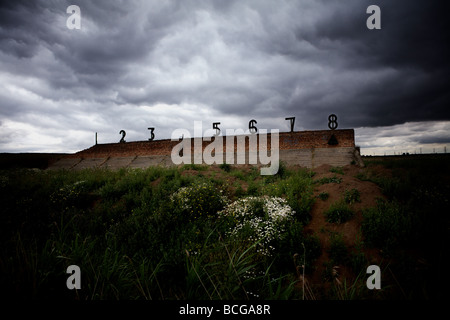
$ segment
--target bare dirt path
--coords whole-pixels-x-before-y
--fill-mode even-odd
[[[376,198],[384,198],[380,188],[372,182],[368,181],[362,181],[354,177],[359,173],[361,173],[366,169],[351,165],[340,168],[341,173],[331,172],[332,167],[328,165],[324,165],[312,170],[316,173],[313,180],[336,177],[341,179],[341,183],[333,183],[317,184],[314,191],[314,195],[316,199],[311,211],[311,220],[309,224],[305,226],[305,231],[318,237],[322,246],[322,253],[315,263],[315,269],[309,280],[311,285],[321,286],[324,284],[323,277],[323,273],[325,269],[325,264],[330,260],[328,252],[330,245],[330,238],[332,234],[340,234],[350,252],[354,250],[358,242],[364,240],[361,233],[362,213],[363,209],[376,206]],[[359,191],[361,201],[353,203],[351,207],[355,214],[349,221],[339,224],[327,222],[324,213],[330,206],[333,203],[343,199],[345,191],[355,189]],[[351,277],[355,277],[346,266],[338,265],[339,273],[342,278]],[[364,252],[369,261],[373,259],[378,259],[379,253],[377,250],[364,249]],[[328,194],[328,198],[324,201],[318,197],[322,193]]]

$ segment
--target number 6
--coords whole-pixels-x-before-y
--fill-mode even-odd
[[[249,129],[250,133],[255,133],[257,132],[257,128],[256,128],[255,124],[257,124],[257,121],[253,119],[249,121]]]

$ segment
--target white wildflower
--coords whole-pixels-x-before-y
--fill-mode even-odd
[[[259,247],[258,252],[269,257],[275,249],[271,244],[273,240],[279,237],[285,230],[284,225],[292,220],[295,213],[285,199],[277,197],[247,197],[238,200],[230,204],[223,210],[219,214],[226,216],[230,216],[236,218],[236,226],[230,231],[229,235],[237,236],[245,226],[251,229],[252,233],[248,238],[250,241],[259,240]],[[264,212],[264,218],[256,214],[258,204],[261,204]]]

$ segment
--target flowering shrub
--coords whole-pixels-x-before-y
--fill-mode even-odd
[[[169,197],[172,203],[189,216],[189,220],[195,220],[201,217],[210,218],[216,216],[217,212],[223,209],[228,204],[228,198],[224,195],[222,190],[219,189],[212,184],[208,183],[197,183],[190,186],[180,188]]]
[[[85,181],[79,181],[72,184],[66,185],[53,192],[50,196],[50,201],[54,204],[63,208],[67,209],[71,206],[76,205],[79,199],[82,192]]]
[[[293,220],[294,212],[285,199],[278,197],[250,197],[242,198],[230,204],[218,214],[225,217],[232,217],[234,220],[234,224],[228,232],[228,235],[240,237],[252,241],[258,241],[258,252],[264,255],[270,256],[272,251],[275,249],[272,245],[272,241],[282,236],[288,223]]]

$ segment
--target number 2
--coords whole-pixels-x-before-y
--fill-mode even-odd
[[[121,137],[120,143],[125,143],[126,141],[124,140],[126,135],[126,134],[125,130],[120,130],[120,132],[118,133],[122,134],[122,139]]]

